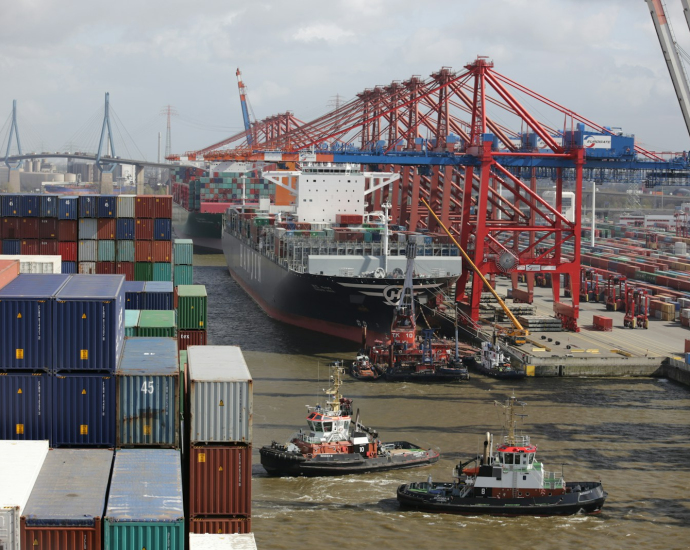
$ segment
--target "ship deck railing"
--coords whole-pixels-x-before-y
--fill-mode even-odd
[[[503,438],[503,443],[507,445],[509,444],[513,444],[516,446],[523,447],[530,446],[530,435],[513,435],[513,440],[511,443],[509,435],[505,435]]]

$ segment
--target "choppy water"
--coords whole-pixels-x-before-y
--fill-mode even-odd
[[[304,423],[306,404],[314,404],[327,385],[325,365],[331,360],[352,358],[356,344],[289,327],[266,317],[222,267],[195,268],[195,282],[206,285],[210,296],[209,343],[242,347],[254,379],[254,405],[253,530],[260,549],[282,549],[335,547],[369,549],[543,548],[652,549],[690,548],[690,389],[662,379],[531,379],[509,384],[475,375],[469,383],[426,385],[403,383],[365,383],[346,378],[343,391],[361,411],[362,421],[378,429],[382,440],[403,439],[441,451],[441,461],[430,467],[384,473],[316,479],[267,477],[260,465],[258,448],[275,440],[282,442]],[[549,471],[564,469],[566,480],[602,480],[609,496],[601,515],[563,518],[502,518],[437,515],[399,510],[395,497],[396,487],[403,482],[427,479],[450,480],[453,465],[479,452],[485,431],[501,432],[502,418],[493,400],[504,400],[512,391],[527,404],[524,426]]]

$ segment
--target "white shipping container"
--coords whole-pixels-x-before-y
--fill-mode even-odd
[[[48,453],[48,441],[17,441],[1,440],[0,445],[0,547],[4,550],[20,550],[20,519],[46,457]]]
[[[243,534],[199,534],[189,533],[189,546],[190,550],[256,550],[257,548],[253,533]]]
[[[253,391],[253,381],[240,348],[236,346],[189,346],[188,351],[188,392],[190,396],[191,443],[220,443],[239,442],[252,443]]]
[[[117,218],[134,218],[135,208],[135,195],[119,195],[117,198]]]
[[[19,260],[20,264],[20,273],[61,273],[61,267],[62,257],[59,255],[0,255],[0,260]]]

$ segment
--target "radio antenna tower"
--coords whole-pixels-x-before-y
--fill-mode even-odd
[[[171,154],[171,116],[177,116],[178,114],[174,107],[167,105],[162,109],[161,114],[167,116],[167,129],[166,133],[165,156],[166,160]]]

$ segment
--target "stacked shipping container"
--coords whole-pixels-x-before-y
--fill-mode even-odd
[[[172,281],[172,245],[171,240],[172,196],[154,195],[135,196],[131,195],[108,196],[103,195],[62,196],[25,194],[3,196],[0,205],[0,251],[5,254],[61,255],[63,273],[106,274],[124,274],[128,280],[151,281]]]
[[[173,259],[174,265],[173,280],[174,286],[185,285],[193,285],[193,241],[190,239],[177,239],[173,241]]]
[[[232,346],[191,346],[187,351],[187,404],[190,448],[187,454],[189,461],[189,500],[190,532],[201,533],[245,533],[251,531],[251,471],[253,382],[240,348]]]
[[[192,345],[207,345],[207,324],[208,300],[205,285],[180,285],[175,287],[174,292],[175,307],[177,311],[178,344],[179,350],[185,350]]]

